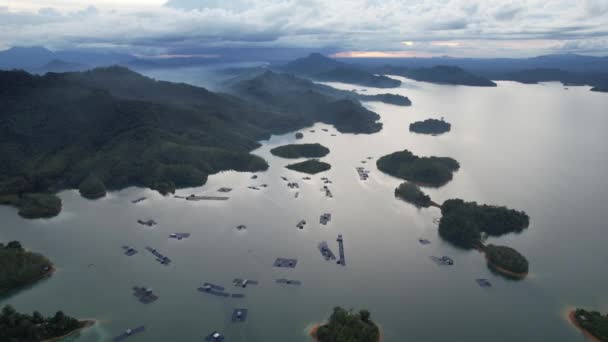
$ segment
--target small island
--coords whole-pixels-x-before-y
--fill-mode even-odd
[[[443,120],[443,118],[440,120],[431,118],[423,121],[413,122],[415,123],[410,124],[409,129],[412,132],[423,134],[437,135],[451,131],[451,124]]]
[[[0,314],[0,341],[18,341],[23,342],[58,341],[64,338],[75,334],[84,329],[93,325],[96,322],[91,320],[80,321],[66,315],[60,311],[56,312],[53,317],[45,317],[35,310],[32,315],[18,313],[11,305],[4,306]]]
[[[504,275],[505,275],[520,279],[525,278],[528,273],[529,266],[526,258],[514,249],[506,246],[498,246],[489,244],[482,249],[485,254],[488,265],[490,268]]]
[[[396,94],[384,93],[385,94],[369,95],[357,94],[357,99],[364,101],[377,101],[389,104],[400,106],[411,106],[412,102],[408,97]]]
[[[321,144],[316,143],[314,144],[291,144],[277,147],[270,150],[271,154],[284,158],[294,159],[299,158],[318,158],[323,157],[329,154],[330,150]]]
[[[317,342],[335,342],[339,341],[358,342],[377,342],[381,341],[381,335],[379,327],[371,320],[369,311],[365,310],[357,312],[348,311],[340,307],[335,307],[328,323],[318,326],[314,326],[310,334]]]
[[[88,199],[96,199],[104,197],[106,194],[106,188],[103,182],[98,176],[91,175],[81,182],[79,188],[79,193],[84,197]]]
[[[292,164],[287,165],[286,168],[296,171],[311,174],[315,174],[326,171],[331,169],[331,165],[327,163],[320,161],[316,159],[311,159],[303,162]]]
[[[593,341],[603,342],[608,341],[608,315],[603,315],[599,312],[595,311],[589,311],[582,309],[577,309],[569,312],[569,319],[573,325],[583,332],[583,334]]]
[[[511,248],[503,246],[483,245],[483,241],[486,236],[499,236],[513,232],[521,232],[529,226],[529,216],[524,212],[499,206],[479,205],[475,202],[465,202],[460,199],[449,199],[441,206],[442,216],[439,222],[439,234],[442,238],[459,247],[467,249],[478,249],[485,253],[490,268],[508,277],[522,279],[528,274],[528,261],[518,252]]]
[[[19,194],[12,194],[0,195],[0,205],[10,205],[15,207],[18,209],[18,213],[21,217],[30,219],[39,218],[50,218],[56,216],[61,212],[62,206],[62,202],[60,198],[53,194],[41,193]]]
[[[416,184],[409,182],[404,182],[395,189],[395,196],[405,201],[414,205],[419,208],[426,208],[430,207],[434,203],[430,200],[432,199],[422,191],[420,189]]]
[[[15,291],[25,286],[30,285],[46,277],[51,275],[54,270],[52,264],[47,258],[42,255],[25,250],[18,241],[11,241],[6,246],[0,242],[0,294]]]
[[[376,162],[378,169],[392,176],[399,178],[425,186],[433,186],[437,187],[445,184],[453,178],[453,173],[459,169],[460,165],[456,160],[448,157],[420,157],[407,150],[405,150],[387,155],[380,158]]]

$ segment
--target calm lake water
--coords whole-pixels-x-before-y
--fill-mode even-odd
[[[293,133],[273,137],[254,153],[267,159],[271,168],[252,181],[250,173],[227,172],[212,176],[202,188],[179,190],[178,194],[217,194],[218,187],[234,187],[227,202],[190,202],[162,196],[146,189],[129,188],[93,202],[82,198],[74,190],[60,193],[65,208],[58,217],[48,220],[23,220],[10,207],[0,206],[0,241],[19,240],[29,249],[46,254],[59,268],[53,277],[0,301],[23,311],[39,310],[48,315],[59,309],[79,318],[97,318],[100,323],[73,340],[82,341],[106,341],[131,326],[146,325],[146,332],[131,341],[200,341],[212,330],[222,331],[229,341],[310,341],[307,332],[312,324],[326,319],[334,306],[369,310],[382,329],[386,341],[583,341],[583,337],[564,320],[564,311],[573,305],[608,312],[606,235],[608,218],[608,144],[605,131],[608,126],[608,95],[590,92],[588,87],[563,87],[557,84],[526,85],[500,81],[497,88],[441,86],[404,80],[404,86],[388,91],[405,95],[413,101],[413,107],[400,107],[373,102],[365,104],[380,115],[385,129],[374,135],[337,134],[331,126],[319,125],[303,130],[305,143],[321,143],[332,150],[323,160],[332,164],[332,170],[302,181],[304,175],[283,168],[292,161],[271,156],[270,148],[294,142]],[[441,214],[437,208],[419,210],[394,198],[393,190],[401,181],[378,172],[374,161],[361,165],[366,156],[376,157],[407,148],[419,155],[451,156],[462,164],[453,181],[441,188],[425,190],[437,203],[455,197],[524,210],[532,217],[529,230],[488,241],[514,247],[529,258],[531,273],[524,281],[511,281],[490,273],[481,254],[457,249],[439,239],[434,221]],[[436,137],[412,134],[408,130],[409,123],[430,117],[443,117],[452,123],[452,133]],[[317,248],[319,241],[327,241],[337,255],[336,235],[344,234],[347,267],[323,260]],[[228,291],[246,293],[245,299],[224,299],[195,291],[205,281],[224,285]],[[151,286],[161,299],[147,306],[136,301],[130,293],[133,285]],[[144,248],[149,245],[174,259],[171,265],[163,268]],[[271,266],[276,257],[298,258],[296,269],[278,269]],[[248,322],[239,324],[230,322],[231,311],[237,307],[249,308]],[[239,290],[230,283],[236,276],[260,281],[259,285]],[[455,260],[454,267],[438,267],[428,257],[447,255]],[[273,283],[277,277],[302,280],[301,287],[286,287]],[[329,177],[334,198],[328,200],[320,190],[323,176]],[[181,241],[167,239],[169,232],[192,232],[192,237]],[[359,181],[355,167],[364,166],[371,171],[369,181]],[[378,93],[387,91],[333,83],[338,88]],[[136,247],[140,253],[130,258],[121,253],[124,243]],[[282,175],[300,184],[299,197],[287,187]],[[159,224],[152,229],[136,224],[137,219],[154,218]],[[488,278],[494,286],[488,289],[478,288],[475,278]],[[332,213],[332,221],[326,226],[319,225],[319,214]],[[246,187],[265,183],[269,186],[259,192]],[[302,231],[295,227],[302,218],[309,223]],[[143,195],[149,200],[133,205],[130,201]],[[420,237],[432,240],[426,247],[418,243]],[[238,224],[247,224],[247,231],[236,231]]]

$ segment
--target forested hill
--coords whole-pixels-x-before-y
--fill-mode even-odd
[[[267,169],[266,161],[248,153],[258,146],[257,140],[268,137],[272,133],[282,133],[303,127],[321,117],[305,117],[293,111],[273,111],[229,95],[213,93],[201,88],[188,85],[156,81],[121,67],[108,67],[85,72],[50,74],[35,76],[22,71],[4,71],[0,72],[0,177],[0,203],[23,207],[30,193],[53,192],[61,189],[76,188],[86,179],[92,177],[101,181],[108,189],[117,189],[133,185],[149,187],[164,192],[170,192],[176,187],[202,185],[208,175],[222,170],[257,171]],[[29,217],[36,217],[35,210],[29,210]],[[61,208],[54,202],[53,208]]]

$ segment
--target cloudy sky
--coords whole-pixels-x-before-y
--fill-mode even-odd
[[[383,56],[387,57],[440,55],[482,57],[518,57],[552,53],[573,53],[608,55],[608,0],[438,0],[432,1],[408,0],[101,0],[0,0],[0,50],[15,46],[31,46],[42,45],[52,49],[81,48],[109,48],[142,55],[202,54],[208,47],[300,47],[333,51],[341,56]]]

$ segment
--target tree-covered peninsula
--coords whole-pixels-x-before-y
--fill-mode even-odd
[[[327,163],[320,161],[316,159],[311,159],[298,163],[290,164],[285,167],[288,169],[304,173],[312,174],[316,174],[331,169],[331,165]]]
[[[447,122],[442,119],[440,120],[430,118],[432,119],[425,119],[427,120],[415,122],[410,124],[409,129],[412,132],[423,134],[429,134],[436,135],[448,132],[451,130],[451,124]]]
[[[0,242],[0,295],[4,293],[15,291],[25,286],[30,285],[50,274],[53,270],[51,262],[47,258],[42,255],[25,250],[18,241],[12,241],[5,245]]]
[[[440,186],[445,184],[453,178],[453,173],[459,169],[460,165],[456,160],[448,157],[420,157],[407,150],[403,150],[382,157],[377,160],[377,167],[382,171],[392,176],[427,186]]]
[[[404,182],[395,189],[395,196],[418,207],[427,208],[431,206],[432,204],[431,198],[422,191],[415,183],[409,182]]]
[[[56,339],[70,335],[93,324],[93,321],[80,321],[66,315],[60,311],[56,312],[52,317],[44,317],[41,313],[34,311],[32,315],[24,314],[17,312],[12,306],[8,305],[3,307],[0,313],[0,341],[13,342],[37,342]]]
[[[329,322],[323,325],[315,327],[311,333],[317,342],[378,342],[380,339],[380,329],[371,319],[370,311],[364,310],[357,312],[348,311],[340,307],[336,307],[330,317]]]
[[[280,105],[265,104],[207,90],[199,87],[154,80],[122,67],[107,67],[84,72],[54,73],[39,76],[20,71],[0,71],[0,156],[0,204],[16,206],[22,216],[30,218],[55,216],[61,211],[61,200],[52,194],[63,189],[79,189],[83,196],[94,198],[101,196],[107,190],[115,190],[130,186],[148,187],[166,194],[182,187],[200,186],[206,182],[208,175],[225,170],[257,172],[269,168],[264,159],[249,153],[259,146],[258,140],[267,139],[272,133],[281,134],[309,126],[319,121],[334,125],[342,132],[371,133],[380,130],[379,116],[350,99],[338,99],[320,94],[293,93],[287,97],[281,88],[257,88],[260,80],[242,86],[264,99],[280,97]]]
[[[573,324],[583,331],[583,332],[591,337],[603,342],[608,341],[608,315],[603,315],[599,312],[595,311],[589,311],[582,309],[576,309],[569,314],[569,317]]]
[[[314,144],[293,144],[285,145],[274,148],[270,150],[271,154],[284,158],[294,159],[297,158],[320,158],[325,156],[329,154],[330,150],[321,144],[316,143]]]

